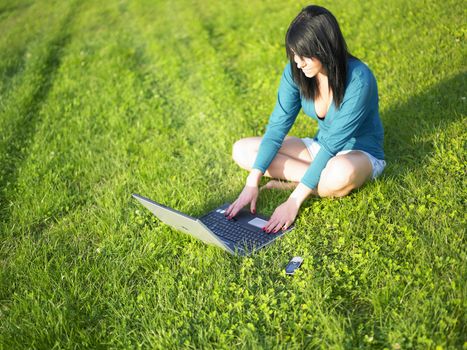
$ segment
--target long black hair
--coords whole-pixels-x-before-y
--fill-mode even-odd
[[[303,96],[310,100],[319,97],[318,81],[315,77],[309,78],[297,67],[294,61],[294,53],[301,57],[314,58],[318,59],[322,64],[327,73],[329,86],[333,93],[333,100],[338,109],[344,98],[347,70],[347,58],[356,58],[348,52],[346,43],[336,19],[327,9],[319,6],[312,5],[304,8],[291,23],[288,29],[285,40],[286,52],[291,64],[294,81],[297,83]]]

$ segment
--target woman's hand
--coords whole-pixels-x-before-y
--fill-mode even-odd
[[[263,231],[270,233],[275,233],[281,230],[286,230],[294,221],[299,211],[300,205],[297,201],[290,197],[288,200],[276,208],[273,214],[267,224],[263,227]]]
[[[298,213],[300,207],[304,200],[311,194],[316,193],[316,191],[312,189],[301,183],[299,183],[286,202],[277,207],[267,224],[263,228],[263,230],[269,233],[271,232],[275,233],[281,230],[286,230],[294,221]]]
[[[230,219],[236,215],[243,207],[250,203],[250,207],[251,213],[256,214],[256,204],[259,193],[258,185],[261,178],[263,174],[260,170],[256,169],[252,169],[250,173],[247,178],[246,184],[236,201],[233,202],[227,209],[224,214],[226,216]]]
[[[256,212],[256,202],[259,194],[259,190],[257,185],[248,185],[247,183],[237,199],[227,209],[224,214],[229,220],[233,217],[245,206],[250,203],[250,209],[253,214],[257,213]]]

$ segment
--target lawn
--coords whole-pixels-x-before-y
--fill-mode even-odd
[[[243,0],[110,1],[0,0],[0,349],[124,348],[187,349],[458,349],[467,348],[466,155],[467,126],[466,99],[466,47],[465,2],[388,0],[319,2],[336,14],[351,52],[369,65],[378,80],[381,116],[385,130],[386,169],[382,177],[343,199],[309,198],[302,207],[294,230],[271,246],[247,258],[232,256],[163,225],[130,196],[135,192],[194,216],[236,199],[248,174],[231,160],[231,145],[239,138],[263,134],[274,104],[280,75],[285,64],[284,36],[289,23],[307,2]],[[268,215],[290,195],[287,191],[262,192],[257,210]],[[317,125],[301,113],[290,133],[298,137],[313,136]],[[296,254],[306,259],[294,277],[285,276],[284,266]]]

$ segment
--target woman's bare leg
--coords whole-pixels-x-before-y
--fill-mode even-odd
[[[304,172],[309,167],[311,160],[310,154],[301,140],[295,137],[286,137],[280,149],[264,175],[273,178],[265,185],[260,188],[260,190],[267,189],[278,189],[285,190],[294,189],[297,185],[300,179],[300,174]],[[256,157],[262,137],[249,137],[241,140],[234,144],[233,151],[233,159],[243,168],[250,171]],[[276,180],[274,179],[280,179],[285,181]]]
[[[364,153],[357,151],[353,151],[346,154],[336,156],[330,159],[325,168],[323,169],[318,186],[318,194],[322,197],[341,197],[346,195],[354,189],[361,187],[364,183],[370,179],[372,174],[372,165],[369,159]]]
[[[339,197],[344,196],[352,190],[361,186],[370,178],[372,170],[371,164],[367,156],[361,152],[355,151],[346,154],[333,157],[322,172],[321,179],[318,185],[317,194],[323,197]],[[264,188],[292,189],[297,185],[305,173],[312,161],[311,156],[301,139],[294,137],[287,137],[284,141],[282,146],[264,175],[270,178],[291,181],[291,183],[285,183],[275,180],[271,180]],[[250,171],[257,155],[261,137],[253,137],[240,140],[235,143],[233,149],[233,158],[240,167]]]
[[[308,150],[301,139],[296,137],[291,136],[287,136],[284,140],[282,145],[278,152],[282,154],[290,157],[307,163],[311,163],[312,159]],[[235,143],[233,147],[233,151],[232,155],[235,161],[240,160],[240,161],[246,157],[252,152],[257,153],[262,139],[262,137],[249,137],[240,140]]]

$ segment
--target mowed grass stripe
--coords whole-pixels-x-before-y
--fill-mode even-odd
[[[187,6],[180,5],[183,10],[167,8],[162,4],[160,10],[151,4],[144,7],[135,9],[136,16],[143,16],[141,22],[147,18],[147,22],[153,25],[151,33],[144,30],[147,25],[139,30],[145,34],[148,59],[158,60],[156,64],[164,74],[165,84],[172,87],[168,92],[168,97],[184,108],[182,113],[172,113],[164,117],[184,120],[177,130],[173,141],[182,140],[182,144],[177,143],[176,156],[171,160],[172,174],[169,179],[160,179],[166,189],[160,189],[161,198],[167,190],[183,191],[183,187],[197,189],[199,185],[207,195],[212,195],[205,190],[206,178],[217,183],[222,180],[223,173],[201,175],[201,170],[210,172],[223,167],[228,168],[230,164],[231,143],[233,143],[231,131],[237,126],[235,115],[240,116],[238,111],[239,105],[233,90],[232,84],[223,74],[215,52],[208,46],[206,48],[207,38],[197,21],[193,21],[193,14]],[[166,14],[158,17],[156,22],[150,15],[157,12]],[[188,201],[199,197],[199,195],[186,196]],[[164,28],[168,33],[154,37]],[[173,184],[171,178],[181,182]],[[189,203],[190,207],[196,207],[195,203]],[[177,32],[170,35],[170,30]],[[193,179],[193,171],[197,177]],[[185,19],[192,18],[191,22]]]
[[[2,330],[3,338],[2,344],[9,344],[13,341],[19,341],[23,346],[31,341],[37,345],[37,341],[26,336],[40,325],[42,329],[39,344],[52,346],[58,338],[64,343],[74,344],[85,341],[87,331],[97,331],[99,319],[103,317],[102,310],[98,308],[82,309],[82,300],[88,300],[90,306],[99,299],[87,290],[87,286],[93,283],[91,269],[86,272],[86,267],[80,266],[87,261],[85,254],[88,249],[88,243],[82,239],[79,223],[90,215],[89,210],[69,220],[65,220],[40,233],[34,232],[36,239],[31,241],[29,236],[25,236],[14,258],[8,261],[2,275],[2,300],[10,299],[10,303],[3,305],[4,315],[8,315],[9,322],[3,323]],[[73,94],[73,88],[87,86],[91,89],[95,80],[94,71],[88,69],[76,70],[76,63],[81,63],[80,48],[75,46],[70,55],[63,62],[61,79],[48,101],[48,107],[44,113],[48,117],[53,133],[47,134],[48,128],[41,129],[44,138],[35,138],[47,142],[38,142],[33,149],[35,153],[30,162],[25,166],[27,170],[36,170],[29,172],[25,171],[21,182],[24,186],[18,197],[24,196],[17,217],[31,212],[43,220],[49,219],[41,211],[53,217],[46,206],[56,206],[62,211],[66,211],[66,204],[74,205],[77,198],[73,198],[73,194],[81,193],[87,199],[93,198],[90,192],[82,193],[86,186],[86,175],[100,167],[92,167],[95,154],[91,154],[88,159],[84,159],[103,138],[93,141],[92,129],[93,119],[88,110],[79,111],[79,102],[69,108],[67,98],[61,105],[60,93],[68,92]],[[82,40],[81,44],[93,41],[94,29],[100,27],[103,19],[109,20],[118,17],[115,13],[111,16],[100,15],[91,8],[87,15],[82,16],[80,24],[87,23],[89,29],[84,37],[75,37],[76,41]],[[41,208],[37,208],[40,195],[26,191],[28,184],[35,181],[42,171],[45,175],[42,183],[45,191],[53,191]],[[107,63],[118,50],[119,45],[114,43],[114,49],[101,55],[97,54],[89,60],[90,65],[95,64],[103,59]],[[75,89],[77,95],[73,101],[81,101],[93,107],[92,95],[83,96]],[[125,64],[125,55],[121,53],[110,62]],[[18,285],[6,285],[7,277],[15,276]],[[41,293],[32,295],[26,293],[27,286],[32,286]],[[25,221],[18,231],[25,230],[32,218],[28,215]],[[106,82],[107,90],[115,90],[111,80]],[[33,207],[28,210],[27,205],[30,198],[34,201]],[[51,154],[64,158],[56,162],[52,159]],[[20,332],[13,326],[19,323],[24,325]],[[83,166],[88,173],[75,174]],[[12,299],[5,297],[14,291],[18,292]],[[84,175],[83,178],[73,180],[73,175]],[[67,273],[63,274],[61,268],[68,266]],[[89,277],[77,278],[84,272]],[[98,30],[98,35],[103,35],[106,31]],[[97,275],[104,278],[105,274],[101,271]],[[113,69],[104,73],[114,75]],[[108,77],[103,73],[101,83]],[[96,185],[95,179],[90,179],[91,184]],[[110,97],[107,108],[113,103]],[[63,115],[56,111],[68,112]],[[98,64],[96,70],[103,69]],[[66,132],[71,127],[73,132]],[[57,178],[53,175],[58,171]],[[98,289],[101,283],[96,283]],[[31,254],[33,259],[28,261]],[[80,134],[84,130],[89,132]],[[84,76],[88,79],[79,79]]]
[[[57,230],[58,232],[58,227],[60,226],[60,222],[59,224],[53,226],[47,233],[51,236],[53,236],[54,231]],[[62,227],[62,229],[64,228],[68,230],[66,231],[70,233],[74,232],[73,227],[71,227],[71,231],[69,226],[67,227]],[[82,246],[80,248],[79,244],[78,247],[74,247],[74,251],[79,251]],[[65,276],[65,282],[63,282],[65,285],[68,280],[69,276]],[[76,267],[71,267],[71,271],[75,272],[76,270],[77,272]],[[134,243],[131,243],[132,247],[134,246]],[[63,290],[67,290],[67,288],[63,288]],[[69,223],[69,220],[67,220],[65,221]],[[99,274],[99,276],[102,276],[102,274]],[[83,229],[82,225],[80,228]],[[77,243],[76,241],[72,243]],[[89,216],[87,219],[89,220]],[[113,271],[117,271],[119,270],[115,270]],[[70,243],[67,244],[71,244],[71,241]],[[68,239],[70,238],[69,236]]]
[[[91,52],[97,48],[90,45],[83,48],[84,38],[77,37],[75,41],[79,43],[70,54],[64,65],[58,84],[43,114],[47,116],[49,124],[43,127],[38,141],[34,148],[37,153],[32,156],[34,160],[29,162],[29,168],[37,165],[37,159],[43,157],[46,161],[41,171],[26,173],[23,180],[25,190],[27,182],[36,180],[35,176],[41,173],[53,173],[53,170],[60,170],[57,175],[70,183],[63,184],[82,192],[81,184],[73,183],[73,175],[91,175],[85,170],[93,170],[91,165],[95,161],[104,167],[104,173],[113,165],[110,158],[108,164],[97,157],[105,147],[110,150],[114,141],[112,133],[125,133],[125,119],[117,117],[110,122],[116,128],[108,128],[109,124],[105,114],[96,113],[100,118],[95,118],[90,107],[94,104],[89,100],[96,97],[91,93],[102,88],[101,84],[109,77],[116,79],[115,71],[102,70],[102,66],[96,66],[95,62],[101,60],[99,52]],[[99,26],[98,20],[107,19],[105,13],[92,10],[89,15],[96,17],[94,23],[89,23],[85,33],[88,37],[95,28]],[[106,101],[98,98],[103,102],[99,109],[104,110],[113,104],[114,100],[122,91],[117,89],[113,94],[109,94]],[[119,43],[115,43],[112,49],[119,54],[114,61],[126,65],[126,61],[122,62],[130,51],[118,52]],[[89,89],[84,89],[85,93],[77,96],[75,91],[78,86],[85,86],[86,82]],[[90,57],[76,59],[76,52],[80,52],[78,57],[91,53]],[[125,111],[125,106],[115,106],[116,110],[120,109],[122,115]],[[74,201],[73,195],[68,192],[67,200]],[[57,131],[50,132],[50,125],[56,127]],[[99,185],[99,181],[93,180],[89,182],[95,185]],[[88,198],[91,193],[83,192],[83,197]],[[99,135],[106,127],[108,132]],[[49,144],[48,149],[43,149],[44,144]],[[63,195],[57,188],[56,195]],[[86,176],[80,177],[80,181],[86,180]],[[85,107],[80,111],[81,101]],[[78,80],[78,78],[83,76],[88,79]],[[52,183],[60,179],[49,179]],[[63,203],[58,203],[60,207],[64,207]],[[63,167],[63,163],[71,165]],[[66,158],[70,162],[63,162]],[[88,164],[82,163],[84,159]],[[99,172],[96,176],[103,175]],[[103,139],[107,143],[103,145]],[[98,34],[103,35],[101,30]],[[110,54],[103,51],[105,55]],[[63,100],[63,103],[56,103]],[[108,84],[105,88],[109,89]],[[90,58],[87,62],[86,58]]]
[[[0,15],[3,20],[0,21],[0,29],[3,35],[0,38],[0,73],[2,78],[0,82],[0,95],[2,98],[2,106],[5,100],[5,95],[7,88],[11,84],[10,80],[19,72],[23,69],[26,61],[26,55],[27,46],[31,39],[38,35],[43,34],[41,31],[40,21],[35,22],[30,20],[33,17],[34,11],[24,9],[15,15],[9,17],[6,15],[10,12],[6,8]],[[38,11],[49,9],[42,4],[38,4]],[[28,23],[37,24],[31,28],[27,25]],[[48,18],[44,16],[43,19]]]
[[[51,24],[60,17],[59,11],[54,12],[53,9],[56,4],[52,1],[47,2],[43,1],[38,1],[34,3],[30,2],[21,8],[21,5],[11,6],[17,8],[17,12],[13,15],[12,11],[5,9],[0,11],[0,28],[3,34],[0,38],[0,46],[2,49],[1,54],[4,59],[0,62],[0,67],[4,67],[14,63],[13,58],[17,57],[19,49],[29,43],[31,38],[38,36],[45,35],[43,25],[47,23]],[[49,12],[49,16],[43,16],[36,18],[37,15],[42,15]],[[40,19],[35,22],[34,19]]]
[[[34,158],[28,164],[30,172],[26,173],[23,180],[27,182],[36,180],[45,174],[55,177],[47,179],[52,188],[56,185],[68,187],[71,192],[67,191],[61,193],[58,187],[54,192],[72,202],[78,200],[71,194],[81,192],[83,198],[89,198],[89,194],[80,187],[88,180],[94,185],[99,183],[100,171],[94,174],[94,179],[88,179],[87,175],[92,176],[94,162],[104,167],[101,172],[106,172],[112,165],[112,160],[101,151],[112,148],[112,133],[121,133],[125,128],[119,118],[111,119],[106,117],[117,109],[122,115],[125,111],[123,107],[117,105],[109,109],[122,91],[116,90],[111,94],[104,95],[98,98],[101,104],[95,104],[96,91],[102,91],[103,87],[110,91],[109,86],[104,84],[108,78],[117,79],[114,71],[104,70],[97,63],[102,60],[100,56],[107,57],[108,53],[100,48],[108,29],[100,25],[99,20],[108,20],[111,16],[102,11],[89,10],[87,16],[94,20],[89,23],[81,30],[82,34],[75,37],[74,44],[61,68],[60,74],[51,97],[41,113],[47,121],[41,129],[31,157]],[[120,54],[115,59],[115,63],[121,63],[128,51],[118,52],[118,43],[114,43],[110,48]],[[37,164],[38,159],[43,162],[38,171],[32,171]],[[93,41],[88,38],[93,35],[94,30],[97,34],[97,40]],[[65,207],[64,203],[57,203],[58,207]],[[108,164],[102,160],[102,156],[108,159]],[[87,87],[83,91],[79,91],[83,86]],[[75,179],[79,179],[82,183],[76,183]],[[50,205],[52,201],[44,200]],[[58,171],[53,176],[54,170]],[[48,191],[47,185],[44,190]],[[24,184],[24,189],[28,186]]]
[[[53,40],[57,29],[66,14],[70,4],[58,4],[52,1],[47,1],[10,6],[11,9],[16,9],[15,14],[0,22],[0,29],[2,33],[0,40],[0,113],[8,113],[9,108],[14,109],[18,104],[17,97],[25,89],[35,87],[28,79],[39,69],[40,61],[44,59],[47,44]],[[7,128],[12,118],[1,117],[0,122],[0,129]],[[7,7],[5,14],[10,12]],[[25,79],[27,82],[23,85]]]
[[[2,139],[0,144],[1,154],[0,162],[1,166],[0,181],[0,187],[2,191],[0,199],[0,216],[3,221],[8,219],[11,202],[8,198],[8,192],[14,189],[21,164],[28,155],[28,151],[35,134],[37,126],[40,122],[40,111],[47,97],[55,79],[56,71],[60,64],[61,57],[69,39],[66,29],[72,19],[72,7],[67,14],[57,24],[57,28],[51,30],[52,36],[45,40],[46,44],[38,47],[37,51],[33,52],[34,57],[26,68],[22,81],[13,94],[9,96],[11,102],[1,113],[3,119],[8,121],[8,125],[3,125]]]
[[[0,87],[0,127],[2,131],[2,137],[8,136],[8,126],[17,119],[16,110],[21,104],[21,98],[32,94],[36,88],[35,83],[39,80],[38,73],[45,59],[50,44],[56,35],[62,20],[66,17],[67,4],[57,7],[52,1],[45,4],[37,2],[35,6],[27,7],[16,16],[12,16],[7,23],[0,23],[2,34],[0,38],[0,74],[1,78]]]
[[[31,232],[36,235],[37,239],[30,243],[22,242],[22,249],[17,254],[16,258],[11,260],[6,275],[13,276],[23,276],[27,282],[44,291],[49,290],[51,285],[57,286],[51,290],[60,290],[57,294],[52,295],[46,294],[51,300],[50,304],[54,305],[70,298],[70,293],[75,296],[76,292],[91,303],[99,299],[97,293],[105,295],[110,300],[118,301],[118,296],[105,294],[108,285],[108,292],[113,294],[113,286],[108,280],[118,284],[126,274],[129,279],[134,273],[131,262],[134,258],[139,267],[139,256],[131,256],[127,258],[114,260],[108,260],[108,253],[112,254],[112,249],[123,249],[117,245],[122,243],[130,254],[139,242],[133,235],[129,241],[123,236],[123,242],[119,241],[121,235],[113,236],[111,231],[115,229],[116,221],[112,221],[119,212],[113,201],[116,181],[126,179],[118,178],[105,190],[105,184],[98,184],[92,189],[97,191],[92,193],[86,191],[86,172],[76,174],[75,171],[81,167],[93,171],[99,170],[99,166],[106,168],[105,164],[101,163],[98,154],[92,154],[93,160],[98,166],[94,166],[83,164],[86,159],[80,159],[80,152],[76,148],[84,138],[85,143],[81,145],[86,147],[80,151],[88,152],[104,139],[113,136],[118,136],[113,139],[112,146],[121,146],[119,136],[127,134],[127,126],[120,123],[125,118],[111,118],[117,127],[108,129],[104,136],[97,136],[98,140],[93,140],[93,135],[89,135],[88,128],[95,132],[104,130],[95,125],[91,126],[87,123],[110,125],[100,120],[91,120],[91,116],[86,115],[88,111],[85,106],[77,113],[82,104],[96,105],[91,100],[91,96],[79,96],[84,99],[76,98],[72,99],[73,87],[79,85],[73,79],[84,75],[89,78],[91,87],[96,78],[100,78],[99,83],[106,83],[102,86],[94,86],[102,91],[116,90],[113,95],[131,91],[132,85],[131,73],[127,81],[121,81],[119,85],[114,85],[115,81],[105,80],[111,77],[116,78],[114,70],[121,65],[110,65],[112,70],[106,70],[105,66],[111,62],[122,64],[122,76],[127,76],[124,67],[133,61],[131,44],[122,39],[110,45],[113,49],[109,50],[103,46],[104,55],[96,55],[94,60],[85,63],[92,67],[95,63],[94,70],[75,71],[69,67],[76,67],[76,61],[71,53],[81,53],[79,46],[70,51],[69,61],[65,59],[62,68],[62,83],[57,86],[54,92],[56,98],[63,97],[60,92],[67,91],[68,95],[66,100],[78,101],[78,105],[68,106],[55,106],[52,99],[49,103],[51,112],[66,109],[65,119],[61,118],[54,120],[60,113],[49,113],[52,117],[50,127],[55,121],[55,128],[54,135],[46,135],[48,148],[42,151],[41,147],[45,144],[39,144],[34,148],[38,154],[35,158],[45,157],[44,171],[50,168],[50,173],[58,170],[59,179],[53,177],[50,181],[53,186],[61,178],[65,180],[65,188],[57,188],[49,197],[57,197],[58,203],[50,198],[45,201],[45,207],[39,210],[45,212],[45,217],[41,217],[42,221],[51,218],[52,224],[47,229],[40,232]],[[36,310],[30,317],[34,320],[30,327],[49,318],[53,319],[57,317],[75,321],[70,324],[79,326],[70,330],[62,323],[54,335],[66,334],[64,341],[77,341],[79,334],[74,334],[81,331],[79,327],[81,316],[76,319],[73,311],[78,306],[73,304],[74,297],[66,303],[70,311],[65,314],[57,314],[52,310],[42,311]],[[86,198],[97,198],[96,203],[90,207],[85,205],[80,211],[73,211],[68,215],[57,218],[57,214],[50,210],[47,206],[54,205],[66,212],[66,204],[74,205],[79,198],[74,197],[78,192]],[[99,18],[97,13],[90,12],[91,16],[82,15],[79,24],[85,21],[91,27],[100,21],[105,20],[115,23],[116,12],[114,7],[107,10],[113,14]],[[39,256],[31,264],[31,270],[26,272],[17,271],[13,266],[28,265],[25,261],[28,251],[40,252]],[[82,231],[86,232],[88,227],[90,235],[97,234],[95,239],[99,241],[104,235],[106,238],[101,246],[106,248],[89,247],[89,239],[93,240],[93,236],[84,241]],[[104,302],[101,307],[89,312],[81,309],[83,320],[89,318],[93,325],[94,320],[105,311]],[[131,287],[122,286],[122,301],[132,297],[134,292]],[[45,264],[51,276],[46,279],[33,267],[36,263],[41,269]],[[69,266],[69,274],[54,275],[53,271],[59,271],[59,266]],[[94,259],[102,260],[103,270],[91,272],[96,267]],[[59,165],[63,163],[65,159],[72,162],[71,166],[61,170]],[[132,102],[130,97],[125,97],[121,112],[129,112],[125,109],[127,102]],[[124,197],[118,197],[126,206],[129,192],[125,190]],[[74,43],[86,42],[86,36],[82,38],[75,36]],[[101,108],[110,107],[113,99],[109,98],[108,102],[99,100],[105,105]],[[78,281],[75,276],[84,272],[88,276]],[[112,152],[120,152],[126,150],[120,147],[110,148]],[[17,210],[19,214],[28,204],[28,198],[24,198],[25,205]],[[80,175],[79,184],[73,184],[73,177]],[[67,154],[57,155],[59,150],[67,149]],[[78,83],[82,87],[86,87],[85,80],[81,79]],[[132,314],[118,309],[117,312],[126,314],[126,318]],[[19,295],[17,309],[24,300]],[[95,285],[97,289],[89,291],[88,285]],[[65,198],[60,197],[60,190],[65,190]],[[39,307],[41,300],[36,299],[32,301]],[[36,165],[32,161],[29,165],[30,171]],[[26,178],[22,180],[25,184],[33,179]],[[99,200],[100,194],[107,197],[103,201]],[[107,31],[103,38],[112,38]],[[129,269],[122,273],[122,268],[129,265]],[[122,91],[121,86],[127,86],[128,91]],[[123,177],[131,176],[126,170]],[[51,158],[64,157],[57,160],[48,160]],[[98,48],[86,48],[89,50],[100,49],[98,44]],[[37,172],[32,171],[24,173],[37,174]],[[107,254],[99,255],[99,251],[103,251]],[[89,271],[86,263],[90,259]],[[70,185],[79,187],[69,189]],[[22,318],[21,314],[12,316]],[[71,128],[72,134],[66,131]],[[35,207],[36,215],[39,208]],[[38,193],[28,195],[38,196]],[[120,135],[111,135],[115,132]],[[80,288],[80,283],[85,283]],[[104,39],[99,43],[101,46]],[[39,283],[38,277],[42,278]],[[42,130],[45,134],[47,130]],[[114,246],[113,238],[116,242]],[[92,91],[87,94],[91,95]]]

